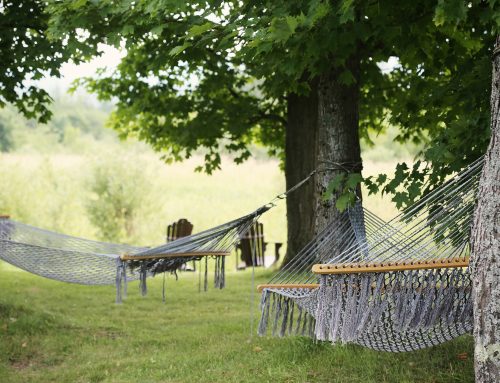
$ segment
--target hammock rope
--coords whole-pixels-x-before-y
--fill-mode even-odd
[[[66,282],[90,285],[116,285],[116,301],[121,302],[126,295],[126,286],[128,281],[139,280],[142,294],[147,295],[147,277],[166,272],[174,273],[185,263],[210,257],[215,258],[215,267],[214,284],[216,288],[223,288],[225,284],[225,256],[229,254],[241,235],[270,207],[266,206],[258,209],[252,213],[208,230],[153,248],[138,247],[86,240],[37,228],[6,218],[0,218],[0,259],[29,272],[48,278]]]
[[[444,342],[472,330],[471,282],[468,264],[470,230],[483,159],[480,158],[450,180],[432,191],[389,222],[385,222],[357,203],[342,214],[341,224],[330,224],[266,285],[258,286],[262,289],[260,335],[270,330],[276,335],[304,334],[320,340],[345,343],[354,343],[375,349],[396,352],[415,350]],[[297,309],[300,315],[293,315]]]
[[[185,264],[192,261],[200,262],[205,257],[204,290],[208,289],[208,258],[215,258],[214,287],[222,289],[225,285],[225,258],[248,229],[267,211],[275,206],[275,202],[293,192],[304,184],[314,175],[315,170],[299,183],[251,213],[207,230],[152,248],[102,242],[84,239],[34,227],[12,220],[7,216],[0,216],[0,259],[29,272],[48,278],[60,281],[88,285],[116,285],[116,302],[120,304],[127,293],[127,282],[139,279],[140,290],[143,296],[147,294],[147,278],[160,273],[170,272],[175,274]],[[200,274],[200,291],[201,289],[201,272]]]

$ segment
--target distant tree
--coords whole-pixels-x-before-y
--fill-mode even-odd
[[[106,136],[114,136],[113,132],[107,130],[104,126],[108,113],[103,111],[97,106],[86,103],[82,100],[77,101],[73,100],[55,99],[51,104],[47,106],[54,115],[47,123],[41,123],[32,119],[28,119],[18,114],[18,110],[11,106],[0,109],[0,152],[7,152],[15,150],[21,146],[34,144],[41,150],[48,149],[38,142],[36,136],[42,132],[46,132],[53,136],[53,142],[62,143],[67,143],[68,135],[76,134],[78,136],[91,136],[94,140],[99,140]]]

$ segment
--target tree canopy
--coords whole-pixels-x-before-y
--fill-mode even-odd
[[[47,12],[47,2],[39,0],[25,0],[21,1],[5,0],[0,3],[0,49],[2,56],[0,63],[0,108],[8,103],[13,104],[26,118],[36,118],[41,122],[47,122],[51,115],[48,105],[51,101],[50,95],[43,89],[36,85],[36,81],[46,76],[52,76],[59,77],[61,65],[70,60],[78,63],[90,57],[89,54],[94,51],[89,49],[87,43],[82,41],[80,35],[73,33],[69,34],[63,39],[51,38],[47,30],[49,21],[52,15]]]
[[[392,180],[383,175],[365,180],[372,192],[382,190],[393,194],[398,205],[409,203],[423,190],[424,175],[430,175],[428,189],[451,173],[484,152],[489,132],[488,86],[491,74],[489,69],[492,43],[500,21],[500,11],[496,1],[441,1],[429,0],[413,3],[386,1],[357,2],[350,0],[335,2],[315,0],[310,2],[296,1],[188,1],[159,0],[141,1],[49,1],[45,3],[32,0],[32,14],[20,11],[10,2],[1,13],[4,19],[23,26],[23,20],[39,23],[36,48],[26,71],[15,73],[16,84],[24,83],[27,73],[50,69],[57,75],[58,66],[70,57],[76,61],[99,54],[98,44],[103,43],[126,49],[126,55],[114,72],[102,70],[97,77],[81,80],[83,85],[103,99],[117,101],[111,124],[123,137],[135,136],[149,143],[169,161],[188,157],[201,148],[206,151],[203,169],[209,173],[220,167],[220,147],[234,153],[237,163],[251,156],[250,144],[257,142],[266,146],[271,154],[283,157],[287,99],[291,93],[308,94],[312,80],[333,67],[338,69],[340,81],[346,84],[356,83],[360,90],[360,132],[364,138],[390,124],[400,127],[399,141],[427,141],[422,158],[428,161],[425,165],[418,162],[411,168],[405,164],[399,164]],[[26,96],[14,97],[16,86],[3,80],[13,102],[26,114]],[[34,88],[28,100],[38,100],[35,112],[44,118],[42,90]],[[384,74],[377,64],[395,56],[400,64],[393,70]],[[359,75],[351,73],[346,63],[354,57],[359,63]],[[14,48],[11,68],[20,63]],[[13,37],[13,47],[26,48]],[[18,19],[14,12],[22,13]]]

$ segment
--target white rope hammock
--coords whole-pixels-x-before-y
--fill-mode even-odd
[[[266,284],[259,287],[262,292],[262,313],[259,329],[261,336],[270,328],[273,334],[283,336],[293,334],[308,335],[320,340],[355,343],[375,349],[398,352],[413,350],[438,344],[470,331],[472,327],[471,281],[468,267],[469,239],[476,194],[483,162],[482,157],[443,185],[425,196],[421,200],[387,223],[357,204],[344,213],[342,224],[329,226],[298,254],[296,258]]]
[[[0,217],[0,259],[29,272],[45,277],[61,281],[89,285],[105,285],[116,284],[117,302],[121,302],[128,281],[139,279],[143,295],[147,291],[146,278],[164,272],[175,272],[184,264],[191,261],[199,261],[203,258],[216,258],[214,284],[216,288],[223,288],[225,284],[225,256],[229,255],[239,238],[270,206],[266,205],[249,214],[208,230],[155,247],[149,248],[93,241],[44,230],[17,222],[6,217]],[[205,268],[205,279],[207,276],[207,262]]]

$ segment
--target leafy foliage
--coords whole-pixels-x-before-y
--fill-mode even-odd
[[[433,20],[436,27],[428,42],[420,38],[413,52],[399,56],[400,66],[389,75],[394,86],[386,89],[381,102],[386,105],[387,113],[384,122],[399,127],[400,133],[395,139],[400,142],[426,142],[419,159],[411,166],[404,163],[398,164],[392,178],[381,175],[364,179],[370,193],[382,192],[393,195],[393,201],[400,207],[410,205],[420,194],[428,192],[445,181],[447,177],[475,160],[485,152],[489,139],[490,110],[489,99],[491,79],[491,54],[495,37],[499,30],[499,8],[497,2],[447,2],[439,1],[436,7]]]
[[[48,108],[51,98],[47,92],[36,85],[36,81],[47,75],[60,77],[60,66],[71,58],[76,63],[80,62],[95,52],[86,40],[85,44],[77,32],[69,33],[64,39],[50,38],[47,28],[50,16],[45,12],[46,2],[39,0],[5,0],[0,3],[0,49],[2,56],[0,63],[0,109],[7,103],[13,104],[26,118],[36,118],[41,122],[47,122],[52,114]]]
[[[418,187],[422,193],[442,182],[448,175],[484,152],[489,122],[488,92],[490,81],[489,59],[494,38],[499,29],[500,11],[497,1],[460,1],[424,0],[417,4],[386,1],[379,2],[277,1],[243,2],[153,0],[147,1],[50,1],[46,3],[46,13],[38,12],[54,44],[62,44],[64,55],[78,60],[98,53],[98,42],[125,48],[127,53],[114,73],[103,71],[96,77],[82,80],[78,83],[105,100],[116,100],[116,108],[110,123],[124,137],[137,137],[161,152],[167,162],[187,158],[201,148],[205,153],[203,169],[210,173],[221,166],[221,147],[234,154],[236,162],[242,162],[251,155],[250,145],[255,142],[266,146],[271,154],[283,157],[288,94],[308,94],[312,80],[334,70],[339,73],[339,80],[346,84],[358,83],[360,91],[360,131],[365,140],[391,123],[401,129],[397,139],[402,142],[428,142],[422,157],[426,162],[421,170],[404,170],[402,164],[390,184],[368,180],[370,190],[382,189],[392,194],[400,206],[412,201]],[[396,56],[400,65],[393,71],[384,74],[377,64]],[[359,76],[352,73],[346,64],[354,60],[359,66]],[[423,190],[422,176],[428,180]],[[412,190],[397,191],[398,186]],[[417,176],[416,182],[407,178]]]
[[[353,205],[356,200],[356,190],[363,180],[363,178],[360,173],[351,173],[341,172],[334,176],[323,196],[323,200],[330,200],[335,196],[336,198],[335,205],[338,210],[342,212],[348,207]]]
[[[139,213],[147,198],[145,190],[149,190],[148,181],[143,167],[138,164],[134,166],[128,163],[106,161],[104,166],[100,165],[94,168],[89,187],[93,195],[86,206],[90,221],[98,230],[100,240],[111,242],[125,242],[136,236],[135,228]]]
[[[364,179],[364,182],[371,195],[377,193],[381,190],[384,193],[393,195],[393,201],[395,202],[398,209],[404,206],[411,205],[421,194],[428,173],[428,169],[421,169],[421,161],[416,161],[410,169],[405,162],[397,164],[393,178],[389,178],[384,174],[380,174],[376,177],[372,176]]]
[[[206,148],[204,170],[211,172],[220,166],[219,148],[223,146],[236,155],[236,161],[241,162],[250,156],[249,143],[259,142],[267,146],[272,154],[283,155],[287,100],[288,93],[308,93],[310,81],[335,67],[341,68],[354,57],[361,64],[359,86],[361,90],[360,128],[364,137],[390,123],[402,129],[397,140],[417,142],[428,136],[430,144],[424,154],[432,184],[440,183],[449,173],[474,159],[483,151],[488,133],[488,96],[490,48],[497,29],[498,7],[495,2],[459,2],[425,1],[418,4],[394,4],[390,1],[373,3],[346,1],[335,3],[317,0],[310,2],[192,2],[151,1],[135,3],[128,8],[126,0],[114,6],[111,2],[88,3],[71,7],[69,0],[51,4],[51,30],[65,36],[75,28],[85,28],[92,37],[106,43],[126,46],[127,54],[115,73],[80,82],[103,99],[118,98],[118,104],[111,123],[123,136],[136,136],[163,152],[167,161],[190,157],[195,149]],[[393,56],[398,58],[400,66],[390,73],[382,73],[377,63]],[[354,75],[346,69],[340,73],[340,80],[346,84],[356,82]],[[414,198],[409,195],[396,197],[401,204]],[[391,193],[393,184],[384,189]]]

